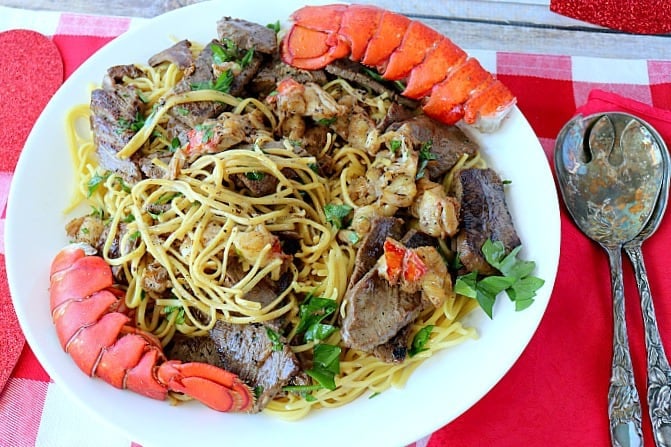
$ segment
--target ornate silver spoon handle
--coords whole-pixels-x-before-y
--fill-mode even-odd
[[[641,250],[641,243],[625,245],[625,251],[631,260],[634,268],[637,283],[641,298],[642,311],[645,330],[645,338],[647,357],[647,397],[655,442],[658,447],[671,447],[671,371],[660,336],[656,320],[649,284]]]
[[[609,257],[613,303],[614,323],[612,373],[608,396],[609,404],[608,410],[612,443],[613,447],[639,447],[643,445],[641,422],[642,418],[639,396],[635,385],[631,358],[626,327],[625,316],[621,247],[605,247]]]

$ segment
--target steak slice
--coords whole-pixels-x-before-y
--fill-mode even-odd
[[[276,56],[268,64],[263,67],[251,81],[249,88],[253,92],[265,95],[269,94],[276,89],[277,84],[282,80],[286,78],[291,78],[302,84],[313,82],[321,85],[325,84],[328,80],[323,70],[304,70],[296,68],[284,63]]]
[[[456,237],[459,259],[469,272],[476,271],[481,274],[486,275],[497,274],[496,270],[485,260],[481,250],[482,246],[487,239],[502,242],[507,254],[521,243],[517,233],[506,203],[503,184],[498,174],[493,169],[484,169],[472,168],[463,170],[455,177],[455,196],[461,202],[460,221],[460,230]]]
[[[223,41],[227,39],[231,41],[240,49],[245,50],[254,49],[255,52],[272,55],[277,49],[277,36],[274,30],[262,25],[241,19],[228,17],[224,17],[217,22],[217,32],[220,40]]]
[[[439,243],[437,239],[432,236],[422,232],[415,229],[410,229],[403,237],[400,242],[407,248],[429,247],[438,247]]]
[[[420,292],[410,293],[404,292],[397,286],[390,285],[388,281],[380,275],[378,269],[374,268],[364,275],[345,295],[346,304],[345,315],[341,325],[341,333],[343,341],[346,346],[366,352],[370,352],[378,346],[388,342],[403,328],[418,317],[424,306]]]
[[[210,332],[210,336],[220,354],[223,368],[236,374],[251,387],[257,391],[257,399],[252,411],[258,412],[264,408],[278,393],[282,392],[282,387],[290,383],[296,376],[300,376],[301,368],[297,358],[281,336],[282,350],[273,350],[274,345],[268,335],[268,329],[275,330],[272,327],[257,323],[246,325],[239,325],[218,321]]]
[[[402,234],[402,227],[403,221],[398,218],[379,216],[373,219],[370,230],[363,239],[357,251],[355,259],[355,265],[348,286],[348,290],[352,288],[376,263],[383,253],[383,246],[387,236],[398,240]]]
[[[173,89],[176,94],[184,93],[190,91],[208,83],[214,83],[216,80],[212,66],[213,62],[213,52],[210,45],[218,43],[213,40],[210,44],[206,45],[196,59],[193,65],[193,71],[184,77]],[[224,111],[225,106],[219,102],[211,101],[199,101],[197,102],[188,102],[170,110],[169,114],[177,120],[183,123],[187,128],[191,129],[202,123],[207,119],[214,118]]]
[[[379,359],[388,363],[400,363],[404,361],[407,355],[408,349],[408,339],[410,332],[410,324],[403,328],[386,343],[375,347],[373,350],[373,354]]]
[[[183,362],[200,362],[210,364],[225,369],[215,342],[208,336],[199,336],[193,337],[176,333],[166,350],[166,356],[172,360],[179,360]]]
[[[111,88],[96,89],[91,92],[90,108],[92,113],[90,120],[100,165],[104,168],[118,173],[127,183],[134,184],[142,178],[139,168],[129,159],[120,159],[116,155],[127,144],[137,131],[132,126],[144,112],[144,104],[134,88],[121,85],[115,85]]]
[[[456,126],[447,126],[424,115],[419,115],[409,119],[391,124],[386,130],[404,133],[417,151],[424,143],[431,142],[431,153],[435,155],[435,159],[429,160],[426,165],[426,173],[430,180],[436,181],[452,168],[464,154],[473,155],[479,150],[478,144],[473,141]]]
[[[191,42],[185,39],[178,42],[172,46],[156,54],[149,58],[148,64],[154,67],[159,65],[164,62],[170,62],[178,66],[181,71],[185,70],[191,66],[194,62],[193,55],[191,51]]]

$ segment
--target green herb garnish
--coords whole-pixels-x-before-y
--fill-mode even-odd
[[[345,204],[328,204],[324,206],[326,221],[331,223],[336,229],[344,228],[344,220],[350,213],[354,209],[350,206]]]
[[[332,117],[330,118],[322,118],[318,120],[317,121],[318,124],[323,126],[327,126],[327,127],[333,124],[337,121],[337,117]]]
[[[102,174],[95,173],[87,183],[87,188],[88,196],[86,197],[91,197],[93,193],[97,190],[99,186],[105,182],[112,173],[108,171],[101,175]]]
[[[339,363],[339,357],[341,352],[341,348],[335,345],[323,344],[318,344],[313,349],[313,367],[305,372],[319,384],[325,388],[332,390],[336,389],[335,380],[335,375],[340,372]]]
[[[125,118],[121,117],[116,121],[119,126],[119,128],[115,131],[119,134],[125,131],[129,130],[133,132],[137,132],[144,126],[146,118],[137,110],[134,120],[129,120]]]
[[[429,350],[426,346],[429,341],[430,334],[435,326],[433,325],[427,325],[418,331],[415,335],[409,350],[409,354],[411,357],[423,351]]]
[[[337,308],[337,301],[330,299],[321,297],[317,297],[309,295],[299,307],[299,322],[296,330],[296,334],[304,333],[304,339],[306,342],[324,340],[336,330],[335,326],[322,323],[324,319],[335,312]]]
[[[420,179],[424,177],[426,167],[429,161],[437,159],[437,155],[431,152],[432,148],[432,141],[430,140],[423,143],[419,151],[419,164],[416,176],[416,179]]]
[[[284,349],[284,345],[281,340],[279,334],[272,329],[268,327],[266,327],[266,332],[268,337],[272,344],[272,350],[275,351],[281,351]]]
[[[261,171],[251,171],[245,173],[245,177],[250,180],[255,181],[260,181],[264,179],[265,175],[265,173]]]
[[[195,83],[191,83],[191,90],[213,90],[218,91],[222,93],[228,93],[234,79],[234,76],[231,70],[227,70],[226,72],[220,74],[215,82],[210,81],[212,80],[201,82]]]
[[[530,306],[533,302],[537,292],[544,283],[543,279],[530,275],[535,268],[535,262],[519,260],[517,256],[522,246],[515,247],[509,254],[505,255],[505,248],[502,242],[487,240],[482,247],[482,252],[487,262],[499,271],[503,275],[493,275],[479,279],[476,271],[456,278],[454,292],[477,300],[480,306],[490,318],[492,318],[493,306],[499,293],[505,291],[511,301],[515,303],[515,310],[520,311]]]

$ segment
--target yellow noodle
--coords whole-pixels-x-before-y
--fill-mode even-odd
[[[252,149],[229,149],[219,153],[202,155],[179,169],[174,178],[145,179],[129,187],[117,176],[99,172],[91,133],[82,131],[81,123],[89,120],[91,111],[86,104],[72,109],[67,116],[68,137],[77,176],[77,187],[69,210],[85,200],[103,211],[111,229],[102,249],[104,258],[127,280],[125,306],[134,310],[137,328],[153,333],[166,345],[176,333],[205,335],[219,319],[240,325],[283,318],[293,323],[288,338],[293,343],[291,347],[298,355],[310,354],[312,343],[299,344],[295,337],[299,303],[309,294],[335,300],[342,312],[344,295],[355,261],[356,247],[338,242],[337,229],[327,222],[324,207],[332,202],[358,208],[347,187],[354,179],[364,176],[374,159],[362,149],[347,145],[334,149],[334,134],[329,131],[319,157],[332,154],[334,175],[328,180],[315,173],[316,157],[297,154],[286,139],[283,148],[263,147],[272,140],[279,121],[268,104],[255,98],[237,98],[217,91],[205,90],[171,93],[183,74],[173,65],[165,63],[157,67],[137,66],[145,75],[123,81],[138,88],[149,112],[143,126],[119,153],[121,159],[142,150],[152,152],[172,149],[166,129],[169,109],[196,101],[219,101],[231,107],[233,115],[257,111],[269,122],[271,131],[259,132]],[[378,394],[392,387],[402,387],[422,361],[441,350],[476,336],[475,329],[464,327],[459,320],[474,307],[475,300],[453,295],[439,308],[423,313],[411,326],[411,337],[426,326],[433,325],[427,350],[396,364],[386,363],[369,354],[343,347],[336,390],[321,389],[310,392],[310,401],[298,393],[287,393],[275,398],[264,411],[283,419],[298,420],[315,408],[339,407],[361,396]],[[263,232],[291,231],[298,236],[299,246],[293,257],[300,262],[286,272],[293,280],[280,296],[264,305],[244,297],[262,280],[278,281],[283,260],[275,255],[272,239],[264,239]],[[383,117],[390,102],[386,95],[375,97],[338,78],[323,88],[337,98],[349,95],[368,108],[377,117]],[[253,172],[277,178],[277,189],[264,197],[251,197],[235,189],[235,177]],[[171,295],[144,291],[142,276],[155,264],[161,265],[170,279]],[[483,162],[479,157],[461,159],[456,169]],[[251,244],[255,257],[246,259],[242,248]],[[243,269],[240,278],[231,274],[234,261]],[[97,190],[89,189],[91,180],[104,178]],[[326,342],[338,345],[341,336],[336,332]],[[387,140],[403,137],[389,134],[378,142],[383,145]],[[155,158],[155,165],[167,170],[169,166]],[[450,188],[453,173],[448,174],[444,187]],[[202,46],[194,45],[191,50],[196,54]],[[160,204],[161,212],[149,212]]]

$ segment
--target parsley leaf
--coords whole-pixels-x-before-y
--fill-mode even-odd
[[[98,189],[100,185],[104,183],[111,174],[112,172],[108,171],[102,174],[95,173],[87,183],[87,192],[89,199],[94,192]]]
[[[218,91],[222,93],[228,93],[233,82],[234,76],[231,70],[227,70],[227,71],[220,74],[214,84],[211,80],[202,82],[195,83],[191,83],[191,90],[214,90]]]
[[[146,118],[144,116],[140,111],[137,111],[135,116],[132,121],[125,118],[121,117],[117,120],[117,124],[120,126],[116,129],[116,133],[120,134],[128,130],[133,132],[137,132],[144,126]]]
[[[313,378],[317,383],[330,390],[336,389],[335,380],[335,375],[340,372],[339,356],[341,352],[341,348],[335,345],[323,344],[318,344],[313,349],[313,365],[312,369],[306,370],[306,374]]]
[[[281,351],[284,349],[284,345],[281,340],[279,334],[272,329],[268,327],[266,327],[266,332],[268,337],[272,344],[272,350],[275,351]]]
[[[517,258],[522,246],[518,246],[506,255],[503,243],[499,241],[486,240],[482,247],[483,254],[487,262],[502,273],[502,275],[493,275],[479,279],[476,271],[457,277],[454,287],[454,291],[461,295],[476,299],[481,307],[490,318],[492,318],[493,306],[498,294],[505,291],[511,301],[515,303],[515,310],[520,311],[525,309],[533,303],[536,292],[545,284],[543,279],[530,275],[535,268],[535,262],[521,260]]]
[[[326,221],[332,223],[335,228],[338,229],[343,228],[344,224],[344,220],[349,214],[353,209],[351,206],[344,204],[328,204],[324,206],[324,210],[326,218]]]
[[[335,326],[321,323],[324,319],[335,312],[337,308],[337,302],[331,299],[309,295],[303,303],[299,307],[299,322],[296,330],[296,334],[304,333],[304,339],[308,342],[310,341],[323,340],[336,330]]]
[[[419,154],[419,164],[416,176],[417,180],[424,177],[426,167],[429,161],[437,159],[437,155],[431,152],[432,148],[432,140],[423,143],[420,149]]]
[[[261,171],[250,171],[245,173],[245,177],[250,180],[255,181],[261,181],[265,177],[265,173]]]
[[[317,120],[317,123],[320,125],[325,126],[329,126],[333,124],[337,121],[337,117],[332,117],[328,118],[322,118]]]
[[[280,22],[278,19],[276,22],[267,24],[266,27],[272,30],[276,33],[279,33],[281,27],[280,26]]]
[[[409,350],[409,354],[411,357],[423,351],[429,350],[426,346],[429,341],[430,334],[435,326],[433,325],[427,325],[418,331],[415,335],[412,342],[411,346]]]
[[[162,313],[170,318],[173,313],[176,313],[175,322],[177,324],[184,324],[185,320],[185,309],[180,305],[175,305],[173,306],[166,306],[162,308]]]

